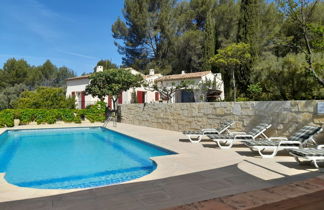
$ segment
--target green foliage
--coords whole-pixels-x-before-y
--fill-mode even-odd
[[[4,110],[0,111],[0,128],[3,127],[13,127],[14,125],[14,119],[15,115],[13,111],[11,110]]]
[[[230,84],[233,79],[232,69],[226,70],[220,59],[217,65],[211,65],[207,62],[219,49],[223,49],[233,44],[242,42],[249,45],[249,61],[239,65],[234,68],[239,97],[252,97],[248,87],[253,84],[250,79],[254,77],[252,69],[261,60],[257,58],[271,52],[279,58],[291,53],[301,53],[309,50],[307,59],[308,67],[304,70],[310,72],[319,81],[323,81],[319,76],[324,69],[319,69],[313,61],[315,52],[323,51],[323,43],[324,3],[319,0],[279,0],[275,1],[255,0],[244,0],[240,1],[230,0],[225,1],[209,0],[182,0],[178,1],[170,0],[165,1],[147,0],[140,1],[136,0],[125,0],[125,5],[123,11],[125,21],[118,17],[112,28],[114,37],[118,42],[119,51],[123,56],[123,65],[146,71],[150,68],[154,68],[159,72],[166,74],[180,73],[183,69],[187,72],[194,72],[208,70],[215,72],[221,72],[225,81],[225,95],[227,99],[233,95]],[[308,39],[311,50],[306,48],[305,33]],[[235,60],[227,60],[227,61],[234,64]]]
[[[311,43],[312,46],[316,52],[323,52],[324,50],[324,27],[323,25],[315,24],[310,24],[309,26],[309,30],[310,30],[312,34],[310,35],[312,36]]]
[[[256,100],[258,98],[260,98],[260,96],[263,90],[261,86],[260,82],[257,82],[257,83],[249,85],[248,89],[249,95],[251,99]]]
[[[319,0],[312,1],[310,0],[294,0],[296,1],[288,0],[278,0],[281,10],[284,15],[288,17],[288,21],[294,26],[294,31],[297,31],[293,35],[291,40],[293,40],[293,46],[296,52],[300,52],[304,53],[306,57],[306,61],[308,65],[304,70],[311,72],[314,78],[324,87],[324,78],[319,75],[315,69],[314,62],[313,63],[314,56],[314,52],[320,52],[323,50],[322,46],[324,45],[323,32],[323,18],[319,20],[314,19],[315,13],[320,4],[323,10],[323,3]],[[320,25],[316,27],[313,26],[316,24]],[[323,69],[320,70],[323,71]]]
[[[314,80],[311,73],[305,70],[307,67],[307,63],[304,54],[289,54],[282,58],[278,58],[272,54],[268,54],[260,58],[253,68],[253,73],[252,82],[256,84],[259,83],[259,87],[262,89],[262,93],[254,96],[256,100],[289,100],[322,99],[324,98],[324,90],[318,82]],[[324,64],[323,56],[318,55],[315,60],[316,66],[320,66]]]
[[[105,111],[106,104],[103,102],[98,102],[97,104],[90,106],[83,110],[67,109],[8,109],[0,111],[0,127],[14,127],[14,119],[20,119],[20,125],[26,125],[32,122],[37,122],[37,124],[53,124],[58,121],[62,121],[68,123],[81,123],[81,120],[86,118],[91,122],[103,122],[105,119]]]
[[[13,108],[13,104],[15,100],[19,97],[20,93],[26,90],[33,90],[40,86],[44,86],[65,87],[65,79],[75,76],[74,72],[66,67],[62,67],[58,68],[54,65],[48,60],[43,65],[37,66],[31,66],[24,60],[17,60],[13,58],[7,60],[2,69],[0,69],[0,109]]]
[[[180,70],[185,70],[189,73],[190,72],[194,72],[201,71],[204,63],[205,62],[204,57],[204,50],[202,47],[204,44],[204,36],[205,36],[204,32],[203,32],[199,30],[193,30],[185,32],[181,37],[178,38],[177,43],[175,43],[175,48],[176,48],[175,52],[176,56],[178,59],[174,62],[174,66],[175,70],[172,72],[176,73],[180,73],[182,71]]]
[[[216,41],[215,22],[214,18],[212,18],[212,16],[211,12],[207,15],[206,24],[205,40],[204,47],[204,59],[203,70],[211,70],[211,66],[209,62],[209,58],[211,58],[214,54],[215,56]]]
[[[116,64],[113,63],[109,60],[100,60],[97,64],[95,68],[93,69],[96,70],[96,67],[99,66],[103,66],[103,69],[106,70],[110,69],[114,69],[118,68]]]
[[[227,47],[223,49],[218,50],[218,54],[214,56],[210,59],[210,63],[217,66],[221,68],[234,68],[250,61],[251,57],[251,54],[249,53],[250,47],[248,44],[244,43],[239,43],[237,44],[232,44]]]
[[[244,65],[250,62],[252,57],[250,53],[250,46],[247,44],[243,43],[240,43],[236,44],[232,44],[227,47],[223,49],[218,50],[218,54],[217,54],[210,59],[210,63],[215,66],[219,68],[224,70],[226,75],[229,75],[228,70],[232,76],[231,80],[229,76],[225,77],[225,83],[227,80],[227,82],[231,81],[233,85],[233,96],[234,102],[236,99],[236,77],[235,75],[238,70]],[[228,88],[228,85],[225,90],[225,94],[227,97],[232,94],[231,93]]]
[[[116,109],[116,103],[120,94],[124,91],[126,91],[134,87],[139,87],[143,81],[143,77],[140,75],[133,75],[130,70],[124,69],[110,69],[102,72],[98,72],[90,76],[91,82],[86,88],[86,94],[90,94],[94,97],[98,97],[102,102],[105,96],[112,96],[114,104],[114,109]]]
[[[19,98],[20,93],[27,90],[27,86],[23,84],[17,84],[13,86],[5,88],[1,91],[0,92],[0,110],[8,108],[13,108],[14,106],[15,101]]]
[[[60,88],[39,87],[34,91],[26,91],[22,93],[15,103],[15,108],[20,109],[59,109],[63,108],[74,109],[75,107],[75,99],[73,98],[66,98],[65,91],[61,88]]]
[[[105,120],[106,116],[105,117],[106,106],[105,102],[98,102],[97,104],[88,106],[85,110],[77,110],[79,111],[79,115],[83,115],[91,122],[102,122]]]

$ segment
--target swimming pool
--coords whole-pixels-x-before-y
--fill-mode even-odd
[[[13,130],[4,132],[0,137],[0,173],[5,173],[5,177],[6,181],[17,186],[44,189],[66,189],[85,188],[115,184],[135,179],[146,175],[152,172],[156,168],[156,164],[149,158],[151,157],[175,154],[174,152],[162,148],[116,132],[100,127],[92,128],[76,128],[54,129],[20,130]]]

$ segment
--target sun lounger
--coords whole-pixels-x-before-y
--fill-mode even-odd
[[[314,135],[320,132],[321,132],[322,128],[320,127],[308,126],[304,126],[304,127],[293,134],[290,138],[282,137],[273,137],[266,139],[261,139],[250,141],[245,142],[245,146],[246,145],[253,151],[257,150],[261,156],[261,157],[266,158],[271,158],[275,156],[278,152],[279,151],[287,149],[297,149],[301,148],[309,142],[312,142],[316,144],[315,140],[313,138]],[[270,154],[265,154],[264,152],[265,150],[272,151]]]
[[[317,148],[307,148],[295,149],[289,150],[289,153],[293,156],[294,156],[296,160],[298,163],[302,163],[303,162],[299,159],[303,159],[307,161],[311,161],[314,165],[316,168],[320,169],[318,163],[324,161],[324,145],[318,145]]]
[[[257,126],[249,131],[245,133],[246,132],[232,132],[228,135],[206,135],[210,138],[217,143],[218,146],[222,149],[228,149],[232,147],[232,146],[235,142],[239,142],[250,141],[255,139],[260,136],[263,136],[264,138],[268,138],[264,133],[267,129],[271,127],[271,124],[263,123],[262,123]]]
[[[232,121],[226,121],[228,122],[221,123],[219,127],[217,128],[208,128],[197,131],[184,131],[183,134],[187,136],[190,141],[190,142],[195,143],[199,143],[202,139],[202,137],[206,136],[209,134],[221,134],[225,132],[229,132],[229,130],[228,129],[235,123]]]

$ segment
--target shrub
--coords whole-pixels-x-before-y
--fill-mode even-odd
[[[4,110],[0,112],[0,127],[13,127],[14,125],[14,120],[15,114],[13,110],[7,110],[9,109],[5,110]]]
[[[14,119],[19,119],[21,125],[25,125],[33,122],[37,122],[37,124],[44,124],[42,123],[53,124],[58,121],[62,121],[70,123],[72,122],[77,123],[81,123],[81,120],[87,118],[91,122],[103,122],[105,119],[105,113],[106,109],[105,104],[106,103],[100,102],[97,105],[90,106],[86,109],[82,110],[68,109],[19,109],[13,110],[15,109],[9,109],[0,111],[0,127],[14,127]]]
[[[81,117],[75,112],[77,112],[76,110],[66,109],[60,109],[62,110],[58,110],[58,116],[59,120],[61,120],[65,122],[70,122],[81,123]]]
[[[86,118],[91,122],[103,122],[105,120],[106,104],[105,102],[98,102],[97,104],[89,106],[85,110],[81,110],[79,113],[82,115],[83,114],[85,118]]]
[[[29,123],[34,121],[36,117],[36,114],[37,110],[31,109],[18,109],[20,110],[16,110],[16,114],[15,118],[20,120],[20,124],[23,125],[29,124]]]
[[[57,120],[58,119],[58,115],[57,110],[38,110],[35,115],[35,120],[37,123],[38,124],[46,123],[50,124],[54,124]]]
[[[65,91],[61,88],[40,87],[33,91],[26,91],[21,94],[19,98],[15,101],[14,106],[15,108],[24,109],[74,109],[75,107],[75,99],[73,98],[66,98]]]

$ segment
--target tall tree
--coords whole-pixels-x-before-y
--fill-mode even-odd
[[[211,70],[211,66],[209,60],[214,54],[215,56],[216,38],[215,25],[215,21],[210,11],[207,16],[206,23],[205,39],[204,48],[204,61],[203,70]]]
[[[298,0],[294,1],[288,0],[278,0],[281,7],[282,12],[296,25],[302,40],[302,42],[299,42],[296,46],[299,50],[305,54],[306,60],[308,65],[306,69],[313,74],[313,75],[318,81],[320,83],[324,86],[324,79],[321,75],[324,70],[322,68],[319,74],[315,69],[313,60],[314,55],[314,51],[317,51],[316,46],[312,45],[312,34],[317,31],[321,31],[321,26],[318,26],[312,29],[311,25],[314,12],[317,6],[320,2],[320,0],[314,0],[316,1],[308,0]],[[324,40],[320,40],[319,42],[324,44]],[[322,35],[323,37],[323,32]]]
[[[123,58],[123,64],[126,66],[130,66],[139,69],[145,69],[150,62],[154,62],[157,66],[162,68],[165,63],[163,61],[168,53],[170,47],[170,43],[173,27],[173,14],[172,16],[173,9],[176,3],[176,0],[125,0],[123,13],[124,13],[125,22],[118,18],[112,27],[113,37],[117,40],[121,40],[122,43],[116,41],[115,43],[120,53],[125,56]]]
[[[224,48],[225,47],[232,43],[236,42],[237,36],[237,28],[239,17],[239,4],[234,0],[220,0],[215,9],[215,13],[216,33],[216,49]]]
[[[194,18],[192,20],[194,24],[198,30],[205,31],[207,22],[208,16],[215,6],[215,0],[191,0],[190,3],[191,12],[193,16],[192,18]]]
[[[97,64],[95,68],[93,69],[95,70],[97,66],[103,66],[104,70],[113,69],[117,68],[117,65],[113,63],[109,60],[100,60]]]
[[[235,43],[223,49],[218,50],[218,54],[217,54],[213,57],[210,60],[211,64],[215,65],[220,68],[222,68],[226,71],[230,71],[232,78],[231,80],[232,84],[233,92],[232,97],[233,95],[233,100],[236,101],[237,94],[236,79],[236,71],[238,71],[239,67],[245,64],[250,62],[251,58],[250,49],[249,45],[244,43],[240,43],[236,44]],[[231,92],[227,90],[227,93]]]
[[[250,47],[250,53],[254,59],[260,52],[259,27],[260,29],[260,0],[242,0],[240,7],[240,16],[238,24],[237,42],[239,43],[242,42],[248,44]],[[242,93],[246,93],[250,82],[252,64],[253,58],[251,63],[246,63],[240,66],[237,75],[238,86]]]
[[[240,10],[240,16],[238,25],[237,42],[243,42],[249,44],[251,47],[251,55],[254,56],[258,55],[259,53],[260,48],[259,43],[259,39],[260,15],[260,0],[243,0],[241,1]]]
[[[16,85],[14,84],[24,83],[26,80],[30,66],[24,59],[17,60],[14,58],[11,59],[8,59],[6,63],[4,64],[3,69],[5,75],[6,81],[7,84],[11,86]]]

